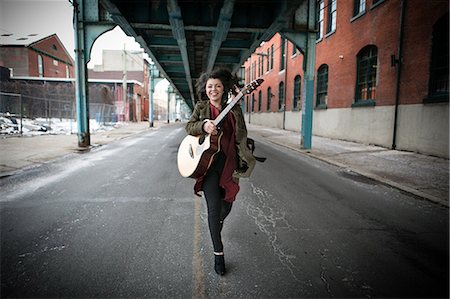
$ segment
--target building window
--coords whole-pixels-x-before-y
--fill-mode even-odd
[[[244,84],[245,86],[245,68],[243,65],[240,69],[240,73],[239,77],[240,77],[239,85],[243,86]]]
[[[278,99],[279,97],[278,104],[278,109],[280,112],[283,108],[284,104],[284,82],[280,82],[279,84],[279,88]]]
[[[252,62],[252,76],[251,81],[255,80],[256,78],[256,62]]]
[[[300,75],[297,75],[294,80],[293,99],[293,110],[299,110],[300,105],[301,93],[301,79]]]
[[[254,104],[255,100],[254,93],[252,93],[251,96],[251,101],[250,105],[251,109],[251,112],[254,112]]]
[[[271,87],[268,87],[267,92],[267,111],[270,112],[271,110],[271,97],[272,99]]]
[[[430,98],[445,98],[448,102],[449,98],[449,14],[447,13],[438,20],[433,27],[432,40],[432,50],[430,70],[429,95]]]
[[[361,50],[357,56],[357,78],[356,91],[355,102],[367,100],[376,100],[377,71],[378,66],[377,55],[377,46],[367,46]]]
[[[246,98],[246,104],[247,102],[246,108],[246,110],[249,114],[250,110],[250,100],[248,96]]]
[[[41,55],[38,55],[38,75],[39,77],[43,77],[44,74],[43,59]]]
[[[261,77],[261,58],[262,57],[258,56],[258,77]]]
[[[55,52],[56,51],[58,50],[56,45],[54,44],[53,43],[52,48]]]
[[[267,66],[266,68],[268,72],[270,69],[270,48],[268,48],[267,51]]]
[[[328,65],[323,65],[319,67],[317,74],[317,80],[316,107],[326,107],[327,96],[328,92]]]
[[[262,91],[260,90],[258,94],[258,112],[261,112],[262,108]]]
[[[264,74],[263,69],[264,62],[264,58],[263,56],[259,56],[259,62],[260,60],[259,67],[259,77],[260,77]]]
[[[318,3],[317,18],[317,31],[316,40],[318,40],[322,39],[323,35],[323,31],[324,15],[324,0],[320,0]]]
[[[280,59],[280,71],[284,70],[285,69],[286,55],[285,47],[286,43],[286,39],[283,37],[281,37],[281,42]]]
[[[354,7],[353,16],[357,16],[365,12],[366,8],[366,0],[354,0]]]
[[[336,29],[336,13],[337,15],[336,4],[337,0],[329,0],[328,5],[328,12],[327,29],[327,33],[334,32]]]
[[[274,46],[272,43],[271,47],[270,60],[270,70],[274,69],[273,68],[274,62]]]

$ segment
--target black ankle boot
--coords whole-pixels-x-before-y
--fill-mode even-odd
[[[216,273],[221,276],[225,274],[225,266],[224,255],[214,255],[214,268]]]

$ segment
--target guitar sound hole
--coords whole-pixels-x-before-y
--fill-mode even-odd
[[[204,140],[205,142],[205,135],[201,135],[201,137],[199,139],[199,143],[200,145],[203,144]]]

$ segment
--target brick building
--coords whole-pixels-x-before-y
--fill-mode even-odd
[[[315,88],[313,120],[313,134],[333,138],[429,154],[448,158],[449,132],[448,112],[449,107],[448,68],[449,5],[447,1],[358,0],[352,1],[318,0]],[[268,125],[297,131],[301,130],[301,104],[296,104],[299,92],[303,97],[303,88],[296,78],[303,78],[302,55],[294,54],[293,45],[277,34],[259,47],[245,65],[245,81],[260,75],[265,79],[263,86],[246,99],[246,115],[251,123]],[[265,105],[270,98],[270,110]],[[251,106],[252,97],[257,108]],[[283,59],[287,62],[283,69]]]
[[[52,35],[34,42],[31,35],[27,40],[28,44],[10,44],[2,37],[1,43],[8,43],[0,45],[0,66],[2,70],[2,79],[0,91],[21,94],[29,100],[34,99],[34,106],[38,107],[50,101],[54,102],[58,100],[67,101],[66,96],[59,99],[60,95],[56,90],[56,86],[70,92],[74,81],[74,62],[56,35]],[[149,66],[143,57],[143,53],[132,53],[127,51],[125,57],[122,50],[105,50],[103,54],[104,59],[102,65],[97,65],[88,70],[90,104],[98,104],[114,106],[113,112],[119,121],[141,121],[148,120],[149,110]],[[95,118],[97,113],[94,107],[90,114],[90,118]],[[30,85],[35,95],[30,94],[28,89],[22,87]],[[126,87],[127,91],[125,99],[123,91],[125,79],[127,83]],[[38,115],[42,109],[35,109],[34,117]],[[72,90],[71,101],[75,99],[75,90]],[[126,78],[124,78],[124,63],[126,63]],[[3,74],[5,69],[11,70],[8,74]]]
[[[147,121],[149,117],[149,63],[143,58],[143,52],[134,53],[129,51],[117,50],[103,50],[102,55],[102,65],[95,65],[93,69],[88,69],[88,76],[90,80],[103,80],[115,82],[114,92],[116,101],[115,104],[118,108],[119,112],[119,119],[126,121]],[[124,79],[126,81],[127,94],[126,101],[123,92]]]
[[[74,61],[61,42],[57,35],[54,34],[36,41],[34,36],[30,36],[18,39],[10,39],[6,36],[2,36],[0,40],[0,66],[11,69],[13,76],[39,77],[54,78],[74,78]]]

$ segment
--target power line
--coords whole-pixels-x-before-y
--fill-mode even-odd
[[[128,56],[133,60],[141,67],[143,68],[144,66],[143,61],[140,61],[136,60],[135,56],[133,55],[132,54],[132,53],[125,50],[121,50],[124,51],[127,56]],[[141,54],[146,52],[138,52],[140,53],[135,53],[137,54]],[[143,56],[142,59],[144,60]]]

